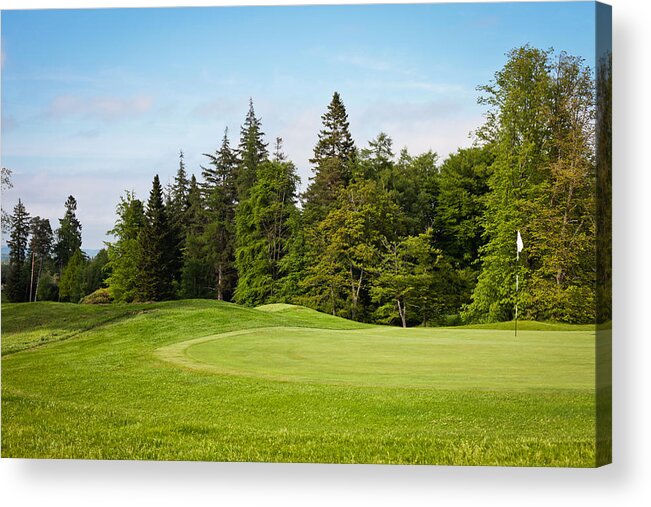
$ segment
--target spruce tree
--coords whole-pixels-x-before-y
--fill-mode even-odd
[[[303,197],[304,203],[305,217],[308,223],[312,224],[325,217],[330,206],[336,200],[339,190],[347,185],[351,181],[356,155],[356,151],[349,127],[347,112],[338,92],[334,92],[332,99],[326,112],[322,117],[323,126],[319,134],[313,157],[310,161],[313,165],[314,175],[308,188]]]
[[[136,292],[136,299],[140,301],[156,301],[170,299],[173,295],[173,282],[174,276],[173,267],[174,257],[173,259],[174,237],[170,232],[169,219],[163,201],[163,193],[158,174],[155,175],[146,208],[144,225],[139,235],[140,261]]]
[[[81,235],[82,226],[76,216],[77,203],[74,197],[70,194],[65,203],[65,213],[63,218],[59,220],[59,227],[56,231],[56,241],[54,249],[57,268],[60,273],[75,253],[81,248],[82,240],[82,233]]]
[[[236,180],[237,197],[239,202],[247,198],[249,190],[255,182],[258,165],[268,157],[267,143],[264,142],[264,134],[261,129],[261,119],[256,117],[252,99],[249,100],[249,109],[240,133],[240,143],[238,149],[239,162]]]
[[[279,301],[285,284],[283,279],[287,274],[283,269],[283,259],[289,252],[293,234],[292,225],[296,224],[295,216],[298,212],[296,205],[296,190],[298,179],[294,165],[290,162],[264,161],[258,168],[256,182],[250,190],[248,198],[239,204],[236,216],[237,238],[236,263],[238,274],[238,282],[234,299],[239,303],[253,306],[265,303]]]
[[[206,214],[206,226],[203,233],[204,257],[213,281],[208,285],[214,288],[214,295],[219,300],[229,300],[235,287],[237,277],[234,264],[235,260],[235,210],[237,197],[236,178],[238,167],[236,155],[230,147],[228,135],[228,129],[226,129],[222,141],[221,147],[214,155],[205,154],[209,159],[209,167],[202,167],[203,182],[201,188]]]
[[[20,198],[13,211],[10,221],[10,237],[7,243],[9,248],[9,263],[6,290],[9,301],[14,302],[23,302],[28,300],[29,294],[29,267],[27,261],[27,251],[29,236],[29,215]]]
[[[200,189],[195,176],[192,175],[189,188],[188,199],[188,205],[183,254],[183,264],[181,282],[181,295],[185,298],[191,298],[208,297],[210,292],[209,288],[213,280],[210,274],[210,266],[206,260],[206,250],[204,240],[204,234],[207,223],[207,215],[204,207]]]
[[[168,202],[166,209],[169,220],[170,232],[170,240],[172,244],[172,261],[171,268],[175,282],[180,282],[184,244],[186,234],[187,220],[186,216],[189,205],[189,184],[185,167],[183,150],[179,151],[179,166],[175,177],[168,194]]]
[[[30,226],[31,236],[29,249],[34,259],[34,265],[30,277],[30,285],[32,293],[31,300],[35,301],[38,291],[39,282],[42,275],[44,265],[47,266],[52,248],[53,238],[53,234],[49,220],[37,216],[31,219]]]

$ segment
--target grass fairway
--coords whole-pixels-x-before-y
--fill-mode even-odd
[[[288,305],[269,305],[255,309],[211,301],[183,301],[144,305],[113,305],[101,307],[47,303],[2,305],[2,457],[394,463],[550,466],[595,466],[594,332],[588,328],[524,326],[516,340],[508,329],[448,328],[408,329],[368,326]]]

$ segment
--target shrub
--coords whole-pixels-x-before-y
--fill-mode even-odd
[[[101,288],[84,297],[81,301],[82,304],[108,304],[112,302],[112,298],[107,288]]]

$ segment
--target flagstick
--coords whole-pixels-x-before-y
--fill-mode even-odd
[[[518,275],[516,272],[516,290],[515,311],[515,334],[516,338],[517,336],[518,327],[517,329],[518,320]]]

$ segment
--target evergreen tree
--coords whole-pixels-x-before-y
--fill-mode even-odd
[[[185,167],[183,150],[179,151],[179,167],[173,183],[168,194],[169,198],[168,206],[166,205],[167,214],[169,218],[170,236],[170,240],[172,244],[172,260],[171,269],[176,283],[180,282],[183,259],[183,255],[184,243],[186,234],[187,220],[186,214],[189,206],[189,184]]]
[[[155,175],[146,208],[144,225],[139,234],[140,262],[135,297],[139,301],[156,301],[169,299],[173,297],[174,263],[174,243],[176,239],[170,230],[169,219],[163,201],[163,193],[158,175]]]
[[[117,218],[114,228],[107,232],[117,239],[113,242],[108,244],[107,254],[109,260],[107,269],[110,273],[106,281],[111,297],[117,302],[130,302],[136,299],[138,279],[140,267],[140,255],[139,238],[145,222],[144,207],[142,202],[135,198],[134,192],[126,192],[125,196],[121,197],[116,209]]]
[[[382,182],[386,189],[388,187],[393,171],[393,165],[394,154],[392,149],[393,141],[386,133],[380,132],[377,137],[369,142],[369,146],[361,150],[359,162],[354,169],[354,179],[371,179]]]
[[[303,197],[305,219],[307,224],[313,224],[324,218],[331,206],[336,200],[340,189],[345,187],[351,180],[356,157],[356,151],[349,127],[347,112],[338,92],[334,92],[332,99],[326,112],[322,117],[323,127],[318,136],[318,141],[314,149],[314,156],[310,161],[313,165],[314,175],[308,188]]]
[[[29,229],[29,215],[20,198],[13,211],[10,221],[10,237],[7,243],[9,248],[9,259],[8,274],[6,284],[6,290],[9,301],[14,302],[23,302],[28,300],[29,294],[29,267],[27,261],[27,250],[30,230]]]
[[[49,220],[37,216],[31,219],[30,226],[31,236],[29,249],[34,262],[31,270],[30,279],[30,285],[32,293],[32,300],[36,301],[37,297],[39,284],[42,274],[44,265],[47,267],[53,243],[53,234]]]
[[[208,297],[210,293],[210,285],[213,280],[210,271],[210,266],[206,259],[205,231],[207,219],[207,215],[203,205],[200,188],[194,175],[192,175],[189,188],[187,218],[183,255],[183,265],[181,283],[181,295],[185,298],[191,298]]]
[[[81,232],[82,228],[81,224],[77,218],[75,213],[77,209],[77,203],[74,197],[70,194],[65,203],[65,213],[63,218],[59,220],[59,227],[56,231],[56,242],[54,248],[55,258],[56,264],[60,272],[70,260],[77,250],[80,250],[82,242],[82,236]]]
[[[249,189],[254,185],[258,166],[262,162],[268,158],[267,143],[264,143],[264,134],[261,129],[261,119],[256,117],[253,105],[253,99],[249,100],[249,109],[244,122],[241,128],[240,139],[240,143],[238,149],[239,163],[236,178],[237,200],[241,201],[247,198]]]
[[[236,178],[238,168],[237,159],[229,144],[228,129],[225,130],[221,146],[216,155],[204,154],[209,158],[211,167],[203,168],[202,174],[204,181],[201,187],[206,213],[206,224],[203,234],[202,241],[205,261],[209,267],[209,272],[213,281],[207,285],[213,288],[217,300],[229,300],[234,290],[237,278],[235,267],[235,210],[237,197]]]
[[[298,213],[296,206],[296,190],[298,179],[294,165],[290,162],[276,160],[263,162],[258,168],[255,185],[250,189],[248,198],[239,204],[236,215],[237,237],[236,264],[239,276],[234,298],[240,304],[256,305],[280,300],[286,274],[283,270],[283,258],[289,253],[289,245],[294,232],[291,227],[296,223],[294,216]]]

